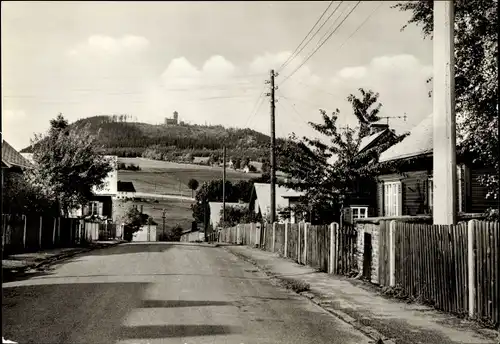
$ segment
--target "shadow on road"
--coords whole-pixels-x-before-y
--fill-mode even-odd
[[[224,335],[237,333],[241,333],[241,328],[233,326],[221,325],[168,325],[164,326],[147,326],[125,327],[120,330],[120,339],[138,339],[149,338],[153,339],[162,338],[178,338],[198,336],[203,336]]]
[[[135,308],[166,308],[216,306],[230,306],[232,302],[203,300],[144,300],[145,290],[149,285],[148,283],[123,283],[90,283],[56,284],[4,287],[2,301],[2,324],[4,336],[20,343],[110,343],[126,339],[177,338],[192,336],[208,336],[240,333],[242,329],[237,327],[220,325],[188,325],[170,324],[150,326],[146,323],[135,326],[124,326],[125,319]]]
[[[189,307],[212,306],[228,306],[233,305],[233,302],[223,301],[218,301],[188,300],[144,300],[142,304],[142,308],[166,308]]]

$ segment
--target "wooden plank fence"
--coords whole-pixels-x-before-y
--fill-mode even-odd
[[[306,264],[322,271],[348,275],[357,270],[356,247],[356,229],[352,226],[345,226],[341,228],[335,225],[312,226],[306,223],[288,224],[262,224],[259,231],[257,224],[240,224],[233,227],[221,229],[218,237],[220,242],[253,246],[257,244],[264,250],[278,254],[283,257],[292,259],[300,264]],[[260,238],[256,238],[259,233]]]
[[[100,224],[96,223],[86,222],[80,219],[72,218],[61,218],[47,217],[35,215],[18,215],[2,214],[2,232],[3,236],[2,249],[5,253],[10,254],[25,252],[58,247],[70,247],[78,244],[85,240],[88,241],[94,241],[100,238],[99,228]],[[116,232],[114,224],[108,224],[108,228],[102,231],[103,235],[101,240],[109,240],[115,238]]]
[[[384,286],[393,286],[402,288],[406,294],[443,311],[486,321],[495,326],[500,325],[500,269],[499,265],[500,245],[499,222],[490,222],[473,220],[455,225],[436,225],[400,222],[393,221],[389,223],[381,221],[379,233],[379,283]]]

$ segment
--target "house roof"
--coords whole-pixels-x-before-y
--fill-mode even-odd
[[[409,136],[408,136],[400,142],[392,146],[388,149],[381,153],[379,161],[384,162],[408,158],[432,153],[433,149],[433,115],[431,114],[427,117],[411,130]]]
[[[132,182],[128,182],[118,181],[118,187],[117,185],[118,191],[119,192],[136,192],[135,188]]]
[[[360,141],[360,144],[358,148],[358,153],[362,152],[364,149],[374,142],[385,133],[391,130],[387,129],[386,129],[378,132],[369,136],[367,136],[363,137]]]
[[[271,199],[270,192],[270,184],[266,183],[254,183],[254,188],[257,198],[258,205],[260,208],[262,215],[266,214],[270,208]],[[280,207],[288,207],[288,202],[287,198],[292,197],[298,197],[303,195],[303,193],[281,186],[276,185],[276,210]]]
[[[9,168],[14,167],[18,167],[27,168],[32,167],[32,164],[15,149],[9,144],[4,140],[2,140],[2,164]]]
[[[212,226],[216,227],[219,225],[220,221],[220,213],[223,207],[223,203],[221,202],[209,202],[210,214],[210,221],[212,225]],[[241,208],[243,209],[248,207],[248,203],[230,203],[226,202],[225,204],[226,208],[229,207],[236,207]]]

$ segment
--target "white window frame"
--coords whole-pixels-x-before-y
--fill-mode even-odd
[[[399,194],[398,189],[402,186],[400,181],[390,181],[384,183],[384,216],[399,216],[401,207]]]
[[[368,216],[368,207],[359,206],[354,206],[349,208],[351,208],[352,219],[367,218]],[[355,217],[354,213],[354,209],[355,210],[357,211],[357,215]],[[364,216],[361,216],[362,212]]]
[[[431,212],[432,214],[433,210],[433,177],[429,177],[428,180],[427,190],[428,194],[428,205]]]

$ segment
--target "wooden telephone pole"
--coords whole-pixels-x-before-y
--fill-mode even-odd
[[[434,0],[433,55],[433,186],[433,218],[434,224],[447,225],[456,223],[456,131],[454,69],[454,6],[453,1],[438,1]]]
[[[226,198],[225,195],[226,174],[226,148],[224,145],[223,150],[223,193],[222,197],[223,201],[222,200],[223,206],[223,227],[225,227],[226,214],[224,213],[226,212],[225,203]]]
[[[270,104],[270,113],[271,117],[270,134],[271,139],[270,156],[271,173],[270,178],[270,197],[270,219],[271,223],[274,223],[276,219],[276,172],[275,149],[275,91],[278,87],[275,87],[275,77],[279,75],[272,70],[270,72],[270,80],[265,82],[270,84],[270,92],[266,94],[266,95],[271,97]]]

